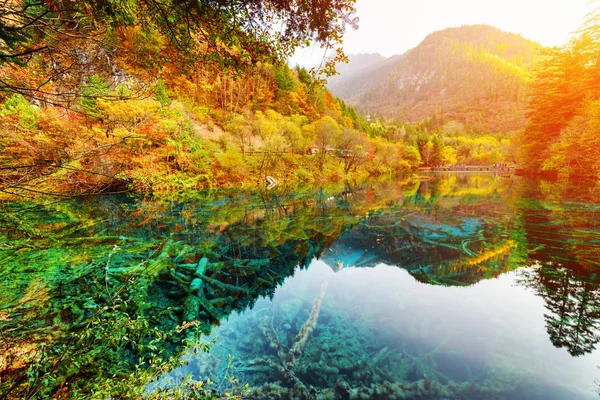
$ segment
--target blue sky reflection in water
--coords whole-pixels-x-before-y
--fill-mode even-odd
[[[597,398],[600,358],[596,345],[598,334],[597,286],[586,286],[586,278],[573,279],[572,272],[581,267],[568,254],[577,245],[591,246],[578,251],[592,263],[598,253],[597,232],[563,224],[560,217],[549,223],[538,214],[570,215],[580,221],[585,218],[595,227],[597,210],[592,204],[521,199],[519,217],[527,228],[525,236],[530,240],[532,258],[520,263],[505,253],[495,267],[513,263],[506,273],[458,286],[436,284],[436,262],[453,265],[440,267],[441,276],[451,276],[449,269],[460,268],[459,262],[444,260],[446,248],[422,257],[422,263],[428,265],[426,283],[412,258],[411,273],[401,267],[376,262],[394,258],[385,247],[386,238],[376,238],[372,246],[358,244],[363,227],[354,228],[344,234],[306,269],[298,269],[275,293],[273,299],[260,299],[251,310],[233,314],[211,333],[216,342],[210,353],[184,357],[190,364],[173,372],[172,376],[222,377],[225,370],[254,387],[283,383],[281,365],[285,365],[310,314],[323,282],[327,284],[316,325],[297,360],[287,365],[304,385],[315,388],[317,398],[336,386],[345,386],[349,393],[359,393],[360,389],[390,382],[414,384],[428,380],[440,383],[453,398],[550,399],[580,399]],[[444,237],[462,220],[462,227],[455,234],[472,240],[490,227],[488,219],[502,219],[502,212],[513,212],[497,203],[498,192],[488,197],[494,205],[475,224],[472,217],[448,214],[438,209],[438,217],[409,216],[415,224],[426,225],[421,219],[429,217],[430,237]],[[492,258],[473,267],[480,276],[495,263]],[[566,231],[587,232],[585,245],[577,241],[577,232],[568,240]],[[572,270],[554,263],[557,258],[570,263]],[[498,235],[517,237],[518,228]],[[581,288],[573,291],[561,292],[563,287]],[[475,383],[473,392],[466,389],[468,382]],[[396,255],[397,259],[407,259],[405,255]]]
[[[336,273],[322,261],[316,261],[306,270],[300,270],[279,289],[272,300],[262,298],[251,311],[233,315],[212,333],[217,342],[210,353],[191,358],[189,365],[175,372],[175,376],[202,372],[215,376],[226,369],[228,357],[233,354],[239,380],[264,385],[263,379],[278,380],[277,374],[252,372],[254,357],[264,356],[255,350],[269,352],[261,326],[264,321],[283,338],[296,335],[298,323],[303,324],[311,309],[312,301],[325,279],[328,285],[315,331],[305,351],[312,364],[322,359],[331,367],[339,369],[340,376],[360,387],[365,378],[353,376],[352,372],[379,356],[378,362],[383,371],[389,374],[378,379],[419,380],[428,375],[441,382],[475,382],[491,389],[496,398],[519,399],[578,399],[597,398],[595,379],[599,376],[600,355],[597,350],[583,357],[572,357],[566,350],[554,347],[548,337],[544,320],[544,300],[519,283],[520,272],[514,272],[467,287],[443,287],[424,284],[417,281],[405,270],[382,264],[372,268],[346,268]],[[322,381],[316,379],[309,384],[324,385]],[[320,375],[306,372],[305,376]]]

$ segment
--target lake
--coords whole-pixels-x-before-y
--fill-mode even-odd
[[[217,393],[256,398],[525,399],[585,399],[598,397],[600,370],[600,188],[581,182],[559,183],[472,173],[432,173],[423,175],[292,191],[277,189],[254,193],[223,191],[178,193],[169,198],[112,196],[53,202],[42,207],[32,203],[4,203],[0,217],[0,266],[0,397],[21,398],[183,397],[191,392],[204,397]]]

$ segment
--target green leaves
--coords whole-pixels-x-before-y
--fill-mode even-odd
[[[14,94],[8,98],[4,104],[0,108],[0,116],[13,116],[17,118],[21,127],[29,130],[36,129],[36,123],[41,113],[37,108],[32,105],[20,94]]]
[[[82,85],[81,94],[82,97],[81,104],[82,111],[87,115],[93,117],[99,117],[102,115],[97,106],[97,100],[109,94],[109,90],[110,86],[107,82],[97,75],[93,75]]]
[[[154,98],[158,101],[165,107],[169,106],[171,104],[171,100],[168,95],[166,89],[165,82],[162,80],[158,80],[156,84],[155,85],[155,93]]]

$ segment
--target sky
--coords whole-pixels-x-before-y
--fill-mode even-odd
[[[344,49],[346,54],[369,53],[379,53],[385,56],[400,54],[416,46],[430,33],[450,27],[477,24],[488,24],[505,31],[520,34],[526,38],[540,43],[545,46],[554,46],[564,44],[569,40],[571,33],[577,30],[590,8],[590,0],[356,0],[357,15],[360,19],[358,31],[349,30],[344,37]],[[299,51],[292,59],[292,63],[308,66],[317,64],[323,56],[323,49],[313,48]]]

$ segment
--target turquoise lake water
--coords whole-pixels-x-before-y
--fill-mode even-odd
[[[64,391],[66,397],[173,395],[173,387],[199,388],[198,381],[215,393],[229,393],[258,398],[553,399],[597,399],[600,382],[600,207],[599,188],[575,182],[561,184],[473,174],[433,174],[386,181],[291,192],[183,194],[173,199],[118,197],[77,201],[21,211],[22,226],[5,217],[6,243],[0,254],[6,275],[14,278],[0,283],[0,318],[5,354],[0,360],[0,392],[10,398],[32,394],[41,398]],[[24,205],[8,204],[4,209],[13,212]]]

